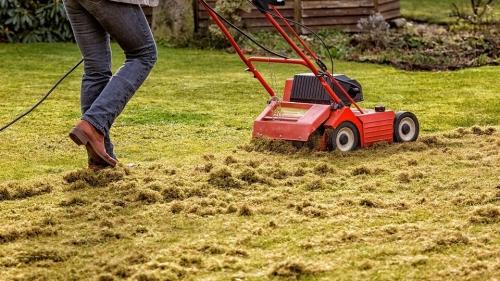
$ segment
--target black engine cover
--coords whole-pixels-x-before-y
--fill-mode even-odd
[[[334,101],[330,97],[317,78],[313,73],[305,73],[303,74],[298,74],[294,76],[292,90],[290,98],[291,102],[311,103],[318,104],[330,104]],[[340,83],[355,102],[359,102],[363,101],[363,96],[361,84],[357,81],[350,78],[344,75],[334,75],[334,78]],[[351,104],[347,98],[342,94],[338,88],[334,86],[332,82],[327,77],[327,80],[339,98],[340,98],[346,106]]]

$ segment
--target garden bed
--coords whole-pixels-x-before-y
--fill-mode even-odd
[[[487,27],[481,30],[456,30],[445,26],[409,23],[405,27],[380,35],[376,38],[372,38],[370,34],[360,34],[351,36],[345,58],[349,60],[390,64],[405,70],[454,70],[467,67],[473,67],[498,64],[500,38],[497,30]]]
[[[361,33],[352,34],[331,30],[323,30],[319,35],[324,38],[327,47],[335,59],[363,62],[368,62],[392,65],[400,69],[409,70],[424,70],[428,71],[445,70],[455,70],[468,67],[475,67],[487,65],[499,65],[499,57],[500,35],[496,26],[486,26],[479,29],[469,28],[458,28],[441,25],[406,22],[400,28],[381,29],[373,28]],[[278,34],[268,33],[258,33],[257,37],[268,46],[272,46],[281,53],[291,53]],[[327,50],[315,36],[303,36],[324,58],[328,57]],[[261,52],[255,46],[248,42],[243,42],[244,48],[250,53],[257,53]]]

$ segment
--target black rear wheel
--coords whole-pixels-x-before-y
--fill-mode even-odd
[[[347,121],[342,123],[336,128],[332,131],[330,133],[328,137],[328,145],[331,150],[338,150],[342,152],[346,152],[354,150],[358,148],[359,144],[359,133],[355,125]]]
[[[411,142],[416,141],[419,135],[419,123],[417,117],[413,113],[409,112],[398,112],[395,119],[394,124],[394,142]]]

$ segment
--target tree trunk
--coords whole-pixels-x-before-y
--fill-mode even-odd
[[[190,0],[161,0],[159,6],[154,9],[153,22],[152,26],[155,36],[158,41],[177,46],[181,46],[186,45],[193,36],[194,32],[194,17],[192,1]]]

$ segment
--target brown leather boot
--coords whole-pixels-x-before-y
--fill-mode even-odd
[[[99,157],[93,150],[88,148],[88,146],[86,146],[87,150],[88,160],[88,169],[93,170],[91,171],[97,172],[107,168],[111,167],[108,163]]]
[[[104,137],[95,127],[85,120],[81,120],[71,131],[69,135],[72,140],[78,145],[85,145],[88,151],[90,151],[97,158],[99,158],[104,161],[112,167],[116,167],[117,161],[107,154],[104,143]]]

